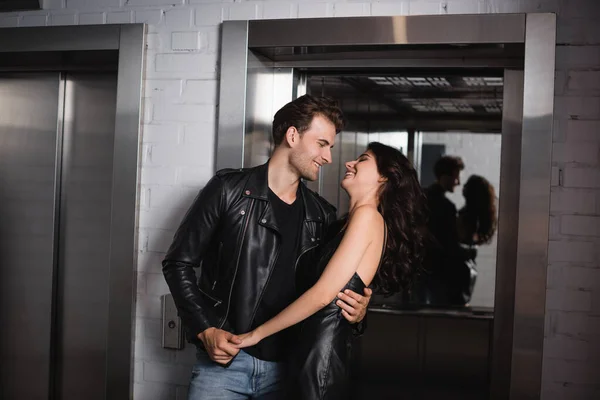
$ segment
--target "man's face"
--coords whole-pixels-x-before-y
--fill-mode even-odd
[[[440,185],[444,188],[445,191],[450,192],[454,192],[454,188],[459,185],[460,185],[460,170],[456,169],[451,175],[442,175],[439,180]]]
[[[297,171],[300,177],[312,181],[318,179],[320,169],[322,165],[330,163],[332,159],[331,150],[334,144],[336,135],[335,125],[326,118],[316,114],[309,127],[304,133],[297,136],[297,141],[293,141],[290,158],[290,163]]]

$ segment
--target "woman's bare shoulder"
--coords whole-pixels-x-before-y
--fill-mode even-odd
[[[364,205],[356,208],[349,216],[349,228],[358,229],[370,235],[374,230],[379,230],[383,227],[384,219],[375,206],[369,205]]]

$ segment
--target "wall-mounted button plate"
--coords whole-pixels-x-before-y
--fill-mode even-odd
[[[161,296],[162,310],[162,348],[178,349],[182,349],[184,346],[182,325],[181,320],[178,316],[176,307],[171,294],[168,294]]]

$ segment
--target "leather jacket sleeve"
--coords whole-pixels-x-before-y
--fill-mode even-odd
[[[212,313],[212,307],[206,304],[198,286],[194,269],[200,266],[205,252],[218,225],[223,206],[223,181],[215,175],[199,193],[175,234],[174,239],[165,257],[162,270],[183,323],[194,337],[213,325],[209,322],[216,320]]]

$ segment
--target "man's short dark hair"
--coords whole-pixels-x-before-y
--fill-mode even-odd
[[[464,168],[464,164],[461,158],[456,156],[443,156],[434,164],[434,173],[437,180],[442,176],[451,176],[457,171],[462,171]]]
[[[316,97],[309,95],[304,95],[287,104],[277,111],[274,117],[272,129],[273,142],[276,147],[281,144],[288,129],[293,126],[297,129],[300,134],[304,133],[309,128],[312,121],[315,116],[319,115],[327,119],[334,124],[337,135],[344,127],[343,113],[335,100],[329,97]]]

